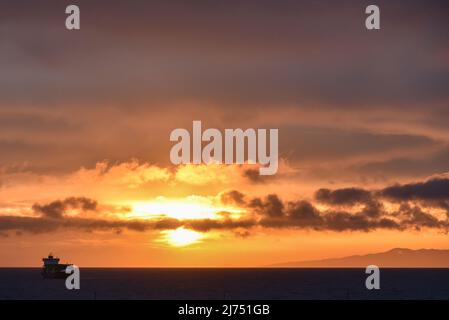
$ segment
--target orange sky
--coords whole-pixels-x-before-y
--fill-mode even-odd
[[[68,32],[64,27],[64,4],[45,0],[38,7],[20,2],[1,4],[0,93],[0,266],[40,266],[41,258],[50,252],[80,266],[176,266],[261,266],[278,262],[308,260],[382,251],[395,247],[448,249],[449,207],[449,84],[448,19],[443,13],[448,4],[437,1],[425,9],[420,1],[382,2],[382,30],[368,33],[364,28],[364,5],[357,0],[336,6],[335,2],[291,1],[253,5],[247,0],[228,6],[173,1],[137,2],[126,6],[112,1],[107,10],[93,1],[78,1],[82,14],[81,31]],[[204,128],[279,128],[279,170],[275,176],[258,176],[256,165],[171,165],[169,133],[176,128],[192,129],[193,120],[201,120]]]

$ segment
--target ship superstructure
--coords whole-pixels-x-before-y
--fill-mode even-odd
[[[44,278],[65,278],[69,275],[65,273],[66,268],[72,264],[61,264],[59,263],[60,259],[56,257],[55,257],[50,253],[47,258],[43,258],[42,260],[44,264],[42,268],[41,273]]]

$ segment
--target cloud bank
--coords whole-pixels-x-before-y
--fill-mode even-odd
[[[367,190],[359,188],[319,189],[311,200],[300,199],[291,201],[284,201],[276,194],[271,194],[261,197],[250,197],[237,190],[226,191],[219,195],[219,203],[242,209],[244,213],[241,217],[231,218],[230,212],[221,212],[219,219],[178,219],[167,217],[144,219],[105,218],[104,211],[107,206],[100,208],[95,200],[83,197],[72,197],[43,204],[36,203],[32,207],[35,216],[24,216],[4,215],[0,216],[0,232],[14,231],[38,233],[54,231],[60,229],[75,229],[87,231],[120,231],[124,229],[142,232],[150,230],[169,230],[181,227],[204,232],[216,230],[251,231],[260,228],[270,228],[275,229],[286,228],[304,230],[347,232],[351,231],[366,232],[382,229],[403,231],[410,229],[419,231],[424,228],[429,228],[447,232],[449,225],[449,178],[440,177],[421,182],[391,186],[378,190]],[[68,211],[74,209],[83,212],[90,211],[99,216],[66,215]],[[437,215],[443,211],[444,216]]]

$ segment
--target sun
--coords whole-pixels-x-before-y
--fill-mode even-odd
[[[169,244],[173,246],[180,247],[191,245],[200,242],[200,241],[204,236],[200,233],[191,230],[185,229],[182,227],[175,230],[166,231],[165,234],[165,239]]]

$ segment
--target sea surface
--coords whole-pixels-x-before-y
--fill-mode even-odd
[[[81,290],[66,290],[64,279],[42,279],[39,268],[0,268],[0,299],[175,299],[344,299],[449,299],[449,269],[380,269],[380,290],[367,290],[365,286],[366,275],[364,269],[302,269],[246,268],[228,269],[206,268],[150,268],[146,269],[90,268],[81,268]]]

